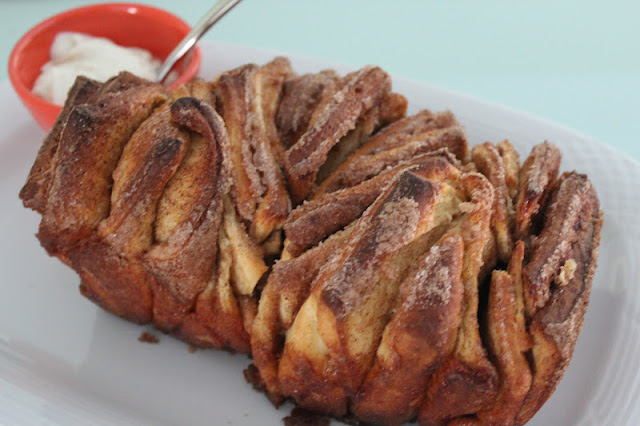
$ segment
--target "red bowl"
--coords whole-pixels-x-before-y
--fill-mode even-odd
[[[49,51],[55,37],[59,32],[70,31],[108,38],[117,44],[127,47],[139,47],[147,50],[158,59],[163,60],[190,31],[190,26],[178,17],[166,11],[145,5],[125,3],[105,3],[72,9],[49,18],[29,30],[16,44],[10,56],[8,68],[9,78],[15,90],[38,124],[47,132],[51,129],[62,107],[42,99],[31,92],[34,82],[41,72],[41,67],[50,60]],[[201,50],[197,46],[182,63],[178,62],[174,68],[178,73],[178,79],[170,86],[172,88],[190,80],[198,74],[201,61]]]

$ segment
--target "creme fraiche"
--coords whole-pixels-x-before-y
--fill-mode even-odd
[[[33,93],[54,104],[63,105],[65,101],[69,90],[79,75],[103,82],[123,71],[127,71],[145,79],[154,80],[161,63],[151,55],[149,51],[137,48],[119,46],[108,39],[75,32],[63,32],[56,36],[50,50],[51,60],[42,67],[42,72],[36,80],[33,89]]]

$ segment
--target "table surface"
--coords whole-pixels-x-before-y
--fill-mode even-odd
[[[249,45],[355,65],[374,63],[395,75],[413,79],[519,109],[557,122],[594,137],[640,161],[640,119],[636,116],[640,110],[640,2],[619,0],[614,2],[566,0],[562,1],[466,1],[352,0],[245,0],[206,35],[205,39]],[[0,0],[0,53],[3,63],[0,73],[0,81],[7,78],[7,60],[12,47],[27,30],[48,16],[70,8],[102,1],[56,0]],[[192,1],[147,0],[142,2],[169,10],[194,24],[214,2]]]

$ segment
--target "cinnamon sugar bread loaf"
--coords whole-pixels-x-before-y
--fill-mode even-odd
[[[149,323],[199,347],[225,348],[252,354],[254,365],[245,373],[276,405],[289,398],[305,409],[337,418],[395,425],[415,419],[422,424],[525,424],[550,396],[570,362],[588,301],[596,262],[602,218],[597,196],[587,177],[572,171],[559,176],[560,151],[548,142],[535,146],[523,164],[509,141],[469,146],[464,130],[451,113],[423,111],[406,118],[407,99],[391,91],[391,77],[373,65],[341,77],[331,70],[298,76],[284,57],[262,66],[249,64],[224,73],[211,82],[196,79],[172,92],[124,72],[103,84],[79,77],[52,132],[46,137],[20,195],[25,205],[43,214],[37,236],[48,253],[59,258],[79,273],[81,293],[108,311],[137,323]]]

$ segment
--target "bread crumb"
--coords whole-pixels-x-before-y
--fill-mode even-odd
[[[560,286],[565,286],[570,282],[574,275],[577,265],[574,259],[568,259],[561,268],[560,272],[556,279],[556,283]]]
[[[295,407],[292,411],[290,415],[282,419],[285,426],[329,426],[330,422],[329,418],[306,410],[299,407]]]
[[[155,344],[159,343],[159,339],[153,334],[149,332],[145,331],[139,336],[138,341],[145,343],[148,343]]]

